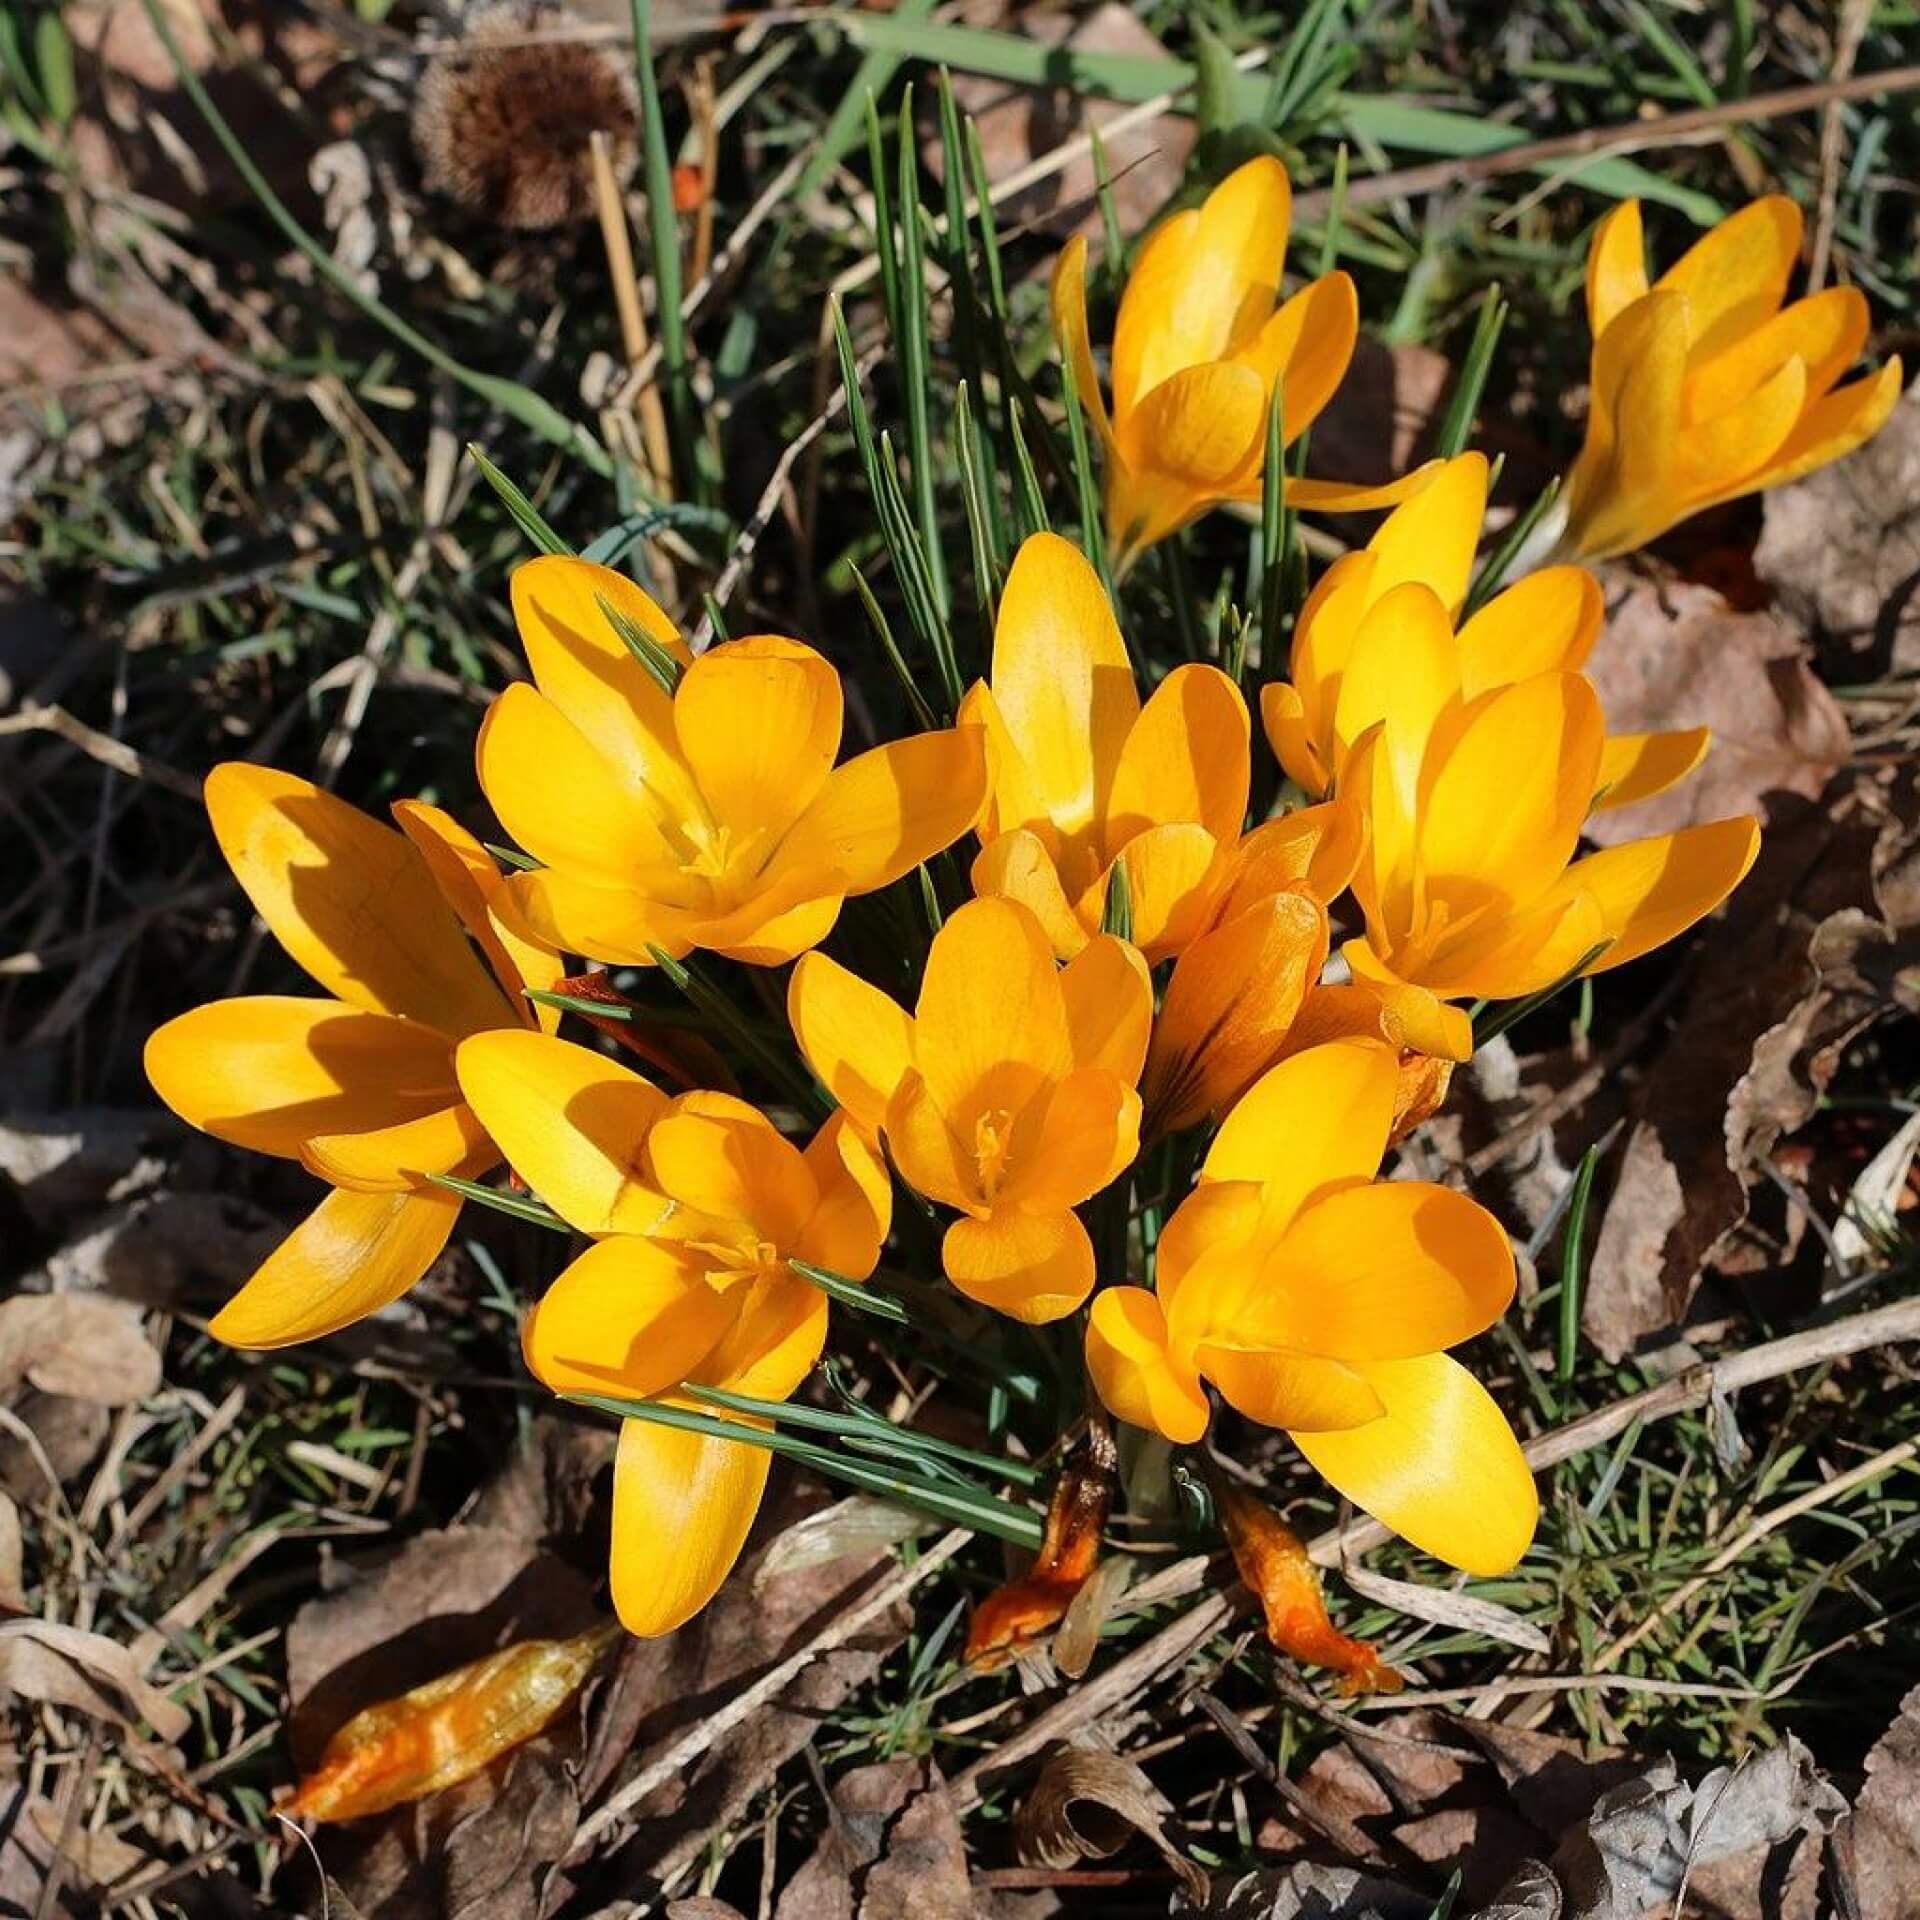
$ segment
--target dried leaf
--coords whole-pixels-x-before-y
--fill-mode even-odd
[[[1346,1567],[1342,1575],[1347,1585],[1364,1597],[1430,1623],[1479,1634],[1532,1652],[1549,1653],[1552,1642],[1543,1631],[1504,1606],[1466,1593],[1398,1580],[1357,1567]]]
[[[853,1769],[833,1786],[832,1824],[814,1853],[788,1884],[775,1911],[777,1920],[972,1920],[976,1912],[959,1822],[941,1773],[929,1762],[899,1760]]]
[[[102,1635],[69,1625],[32,1618],[0,1622],[0,1693],[70,1707],[127,1727],[143,1721],[165,1741],[173,1741],[186,1731],[191,1719],[188,1711],[142,1677],[128,1648]]]
[[[161,1379],[161,1358],[145,1335],[138,1311],[116,1301],[83,1292],[20,1296],[0,1304],[0,1393],[9,1390],[23,1378],[40,1391],[83,1399],[106,1407],[134,1403],[157,1390]]]
[[[1618,566],[1602,571],[1608,597],[1608,624],[1587,665],[1613,733],[1675,731],[1709,725],[1714,741],[1705,763],[1680,785],[1637,805],[1599,813],[1588,822],[1588,836],[1606,845],[1741,813],[1773,814],[1769,795],[1784,792],[1815,799],[1850,751],[1846,719],[1837,702],[1810,670],[1803,638],[1769,612],[1736,612],[1713,589],[1676,580],[1647,582]]]
[[[1082,1677],[1091,1665],[1105,1624],[1117,1609],[1128,1588],[1137,1563],[1130,1555],[1114,1555],[1103,1561],[1072,1598],[1051,1649],[1053,1661],[1060,1673],[1073,1680]]]
[[[1568,1832],[1553,1861],[1570,1920],[1630,1920],[1668,1902],[1703,1870],[1745,1855],[1759,1855],[1805,1832],[1826,1833],[1846,1811],[1846,1801],[1818,1770],[1806,1748],[1790,1734],[1784,1744],[1729,1768],[1714,1769],[1695,1788],[1682,1780],[1672,1760],[1662,1758],[1636,1779],[1601,1796],[1585,1825]]]
[[[1848,458],[1785,487],[1771,490],[1764,497],[1765,525],[1753,564],[1788,617],[1838,643],[1848,659],[1845,677],[1856,680],[1920,667],[1920,597],[1912,591],[1920,569],[1920,526],[1912,507],[1920,492],[1920,389],[1910,388],[1876,436]]]
[[[1398,1882],[1355,1867],[1300,1861],[1280,1869],[1262,1868],[1225,1885],[1203,1909],[1176,1899],[1175,1914],[1205,1913],[1209,1920],[1433,1920],[1435,1905],[1431,1895],[1420,1895]]]
[[[1016,1817],[1016,1846],[1022,1860],[1057,1869],[1071,1868],[1086,1860],[1109,1858],[1137,1835],[1148,1839],[1183,1882],[1189,1900],[1205,1903],[1209,1885],[1207,1874],[1174,1847],[1161,1824],[1168,1809],[1145,1773],[1129,1759],[1103,1750],[1058,1745],[1048,1754],[1039,1776]]]
[[[84,1878],[98,1886],[113,1887],[153,1864],[152,1857],[107,1831],[88,1828],[83,1822],[69,1823],[51,1802],[43,1800],[30,1803],[29,1817],[41,1837],[65,1856]]]
[[[1920,1884],[1920,1685],[1907,1692],[1894,1719],[1865,1759],[1865,1779],[1849,1826],[1850,1868],[1859,1914],[1895,1914]]]
[[[756,1586],[855,1554],[868,1555],[884,1551],[933,1529],[936,1523],[924,1515],[873,1495],[850,1495],[799,1519],[771,1543],[753,1575]]]
[[[1596,1240],[1582,1327],[1605,1357],[1616,1361],[1682,1318],[1705,1267],[1778,1266],[1777,1250],[1761,1248],[1750,1261],[1738,1244],[1752,1186],[1778,1141],[1810,1118],[1844,1048],[1868,1021],[1894,1010],[1895,928],[1884,912],[1878,879],[1885,834],[1864,806],[1853,804],[1840,816],[1807,802],[1782,803],[1753,872],[1702,938],[1689,992],[1675,1010],[1684,1041],[1658,1055],[1632,1093],[1627,1141]],[[1913,808],[1912,794],[1897,787],[1876,798],[1876,811]]]
[[[318,1769],[301,1781],[282,1811],[323,1822],[356,1819],[426,1796],[478,1774],[498,1757],[538,1735],[567,1705],[621,1629],[609,1622],[566,1640],[524,1640],[443,1675],[399,1697],[367,1707],[342,1726],[328,1744]]]
[[[27,1612],[24,1587],[23,1542],[17,1507],[10,1495],[0,1490],[0,1611]]]

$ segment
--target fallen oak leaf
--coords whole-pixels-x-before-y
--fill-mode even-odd
[[[290,1816],[332,1821],[355,1819],[415,1800],[472,1777],[503,1754],[537,1735],[562,1711],[622,1630],[607,1622],[569,1640],[521,1641],[353,1716],[329,1741],[317,1770],[302,1781],[280,1810]]]
[[[188,1711],[142,1677],[131,1650],[104,1635],[62,1623],[30,1618],[0,1622],[0,1695],[12,1694],[24,1700],[65,1705],[128,1728],[143,1721],[166,1742],[177,1740],[192,1722]]]
[[[1181,1880],[1188,1897],[1198,1905],[1208,1900],[1208,1874],[1175,1847],[1163,1828],[1165,1804],[1144,1772],[1129,1759],[1103,1750],[1061,1746],[1052,1750],[1015,1820],[1016,1849],[1023,1862],[1067,1870],[1086,1860],[1110,1858],[1136,1835],[1149,1841]]]

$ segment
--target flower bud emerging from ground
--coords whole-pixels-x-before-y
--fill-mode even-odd
[[[553,0],[488,0],[469,9],[461,41],[430,56],[422,71],[411,125],[427,188],[452,198],[475,215],[513,229],[542,230],[575,223],[593,211],[588,136],[600,130],[612,136],[616,176],[625,182],[637,159],[638,108],[630,65],[620,48],[567,36],[581,26],[576,17]]]

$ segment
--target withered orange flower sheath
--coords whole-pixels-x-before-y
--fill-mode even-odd
[[[320,1821],[345,1821],[380,1812],[458,1783],[479,1772],[494,1759],[537,1735],[562,1711],[622,1629],[610,1622],[568,1640],[529,1640],[505,1648],[354,1716],[330,1740],[317,1770],[303,1780],[279,1811]]]
[[[1261,1602],[1270,1644],[1293,1659],[1337,1671],[1343,1694],[1400,1691],[1403,1677],[1381,1659],[1374,1645],[1346,1636],[1334,1628],[1325,1607],[1320,1578],[1303,1541],[1262,1502],[1232,1487],[1215,1485],[1216,1506],[1241,1578]]]
[[[968,1665],[984,1671],[1003,1665],[1063,1619],[1074,1598],[1098,1564],[1100,1544],[1110,1507],[1118,1459],[1109,1429],[1096,1420],[1064,1464],[1051,1496],[1040,1549],[1026,1578],[997,1589],[974,1609],[964,1656]]]

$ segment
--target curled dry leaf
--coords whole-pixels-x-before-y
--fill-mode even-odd
[[[58,1293],[17,1297],[0,1304],[0,1392],[8,1391],[23,1379],[42,1392],[79,1398],[104,1406],[128,1405],[156,1391],[161,1381],[161,1358],[145,1335],[137,1309],[93,1294]]]
[[[0,1622],[0,1695],[11,1694],[24,1700],[67,1706],[128,1728],[142,1721],[165,1741],[178,1740],[190,1723],[190,1713],[141,1676],[129,1649],[102,1634],[59,1623],[30,1618]]]
[[[1166,1805],[1143,1771],[1127,1758],[1103,1750],[1061,1746],[1052,1750],[1016,1820],[1016,1843],[1020,1858],[1032,1864],[1067,1870],[1086,1860],[1109,1858],[1137,1835],[1148,1840],[1178,1875],[1190,1900],[1203,1904],[1208,1896],[1208,1875],[1175,1848],[1162,1826]]]
[[[1711,588],[1675,580],[1647,581],[1617,566],[1603,571],[1609,620],[1586,668],[1604,705],[1610,733],[1676,732],[1707,726],[1713,742],[1704,762],[1688,779],[1647,801],[1594,815],[1585,831],[1604,846],[1747,812],[1771,818],[1770,794],[1788,793],[1816,799],[1850,750],[1845,717],[1836,700],[1810,670],[1804,638],[1770,612],[1736,612]]]
[[[1466,1593],[1399,1580],[1356,1567],[1343,1569],[1344,1582],[1363,1597],[1429,1623],[1475,1633],[1530,1651],[1544,1653],[1551,1651],[1551,1641],[1544,1632],[1506,1607]]]

